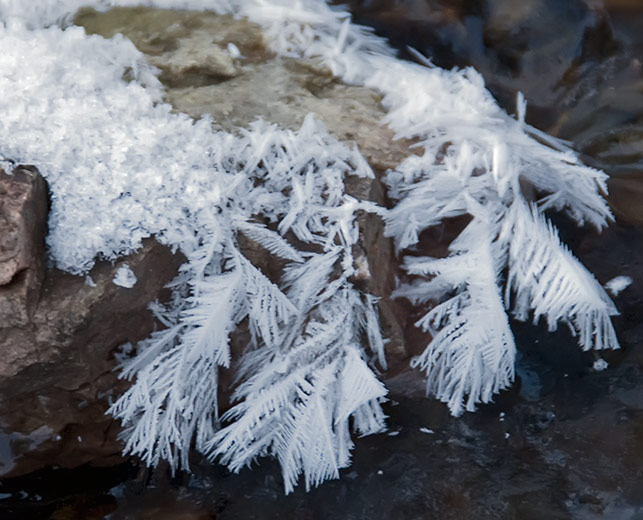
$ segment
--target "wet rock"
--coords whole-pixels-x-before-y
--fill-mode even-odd
[[[182,500],[163,474],[161,478],[155,477],[154,490],[148,493],[132,492],[132,489],[122,485],[122,491],[128,499],[126,505],[117,509],[114,516],[122,520],[210,520],[214,518],[212,512],[198,502],[191,499]]]
[[[643,200],[643,164],[641,170],[631,172],[625,175],[610,178],[608,183],[609,189],[609,200],[616,217],[620,220],[626,222],[639,228],[643,226],[643,209],[641,206],[641,200]]]
[[[639,12],[641,8],[641,3],[637,0],[603,0],[605,7],[611,10],[619,10]]]
[[[51,269],[47,271],[40,295],[25,324],[0,328],[0,343],[3,355],[0,359],[0,440],[0,474],[15,476],[46,466],[74,467],[87,462],[106,466],[120,461],[121,444],[115,439],[120,427],[109,417],[104,415],[110,395],[124,390],[127,384],[116,377],[114,352],[120,345],[144,339],[156,327],[153,318],[147,307],[150,301],[163,296],[165,286],[176,274],[183,259],[149,238],[138,252],[113,264],[99,261],[89,275],[91,280]],[[116,272],[126,262],[137,277],[137,283],[130,289],[117,286],[113,282]]]
[[[110,489],[116,486],[125,479],[134,478],[137,470],[131,465],[126,463],[108,468],[85,466],[73,470],[61,469],[45,469],[26,476],[0,480],[0,517],[4,520],[38,520],[42,519],[55,520],[102,520],[116,509],[116,499],[108,494]]]

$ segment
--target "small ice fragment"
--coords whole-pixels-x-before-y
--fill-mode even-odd
[[[592,367],[594,371],[599,372],[604,370],[608,368],[608,364],[604,359],[600,358],[594,362],[593,367]]]
[[[607,282],[604,286],[613,296],[617,296],[624,290],[632,283],[632,278],[628,276],[621,275],[614,278]]]
[[[510,438],[510,434],[507,432],[506,432],[504,437],[505,439],[509,439]]]
[[[240,51],[236,45],[230,42],[227,46],[228,53],[230,54],[232,58],[238,59],[243,58],[243,56]]]
[[[58,441],[62,440],[62,437],[60,435],[56,435],[54,438],[54,440]]]
[[[113,284],[126,288],[131,288],[135,285],[137,281],[137,277],[132,271],[127,264],[123,264],[118,270],[113,280]]]
[[[82,441],[82,437],[80,435],[76,437],[78,438],[77,439],[80,444]]]
[[[96,287],[96,283],[93,280],[90,275],[86,275],[85,278],[85,284],[91,287]]]
[[[431,429],[427,429],[429,428],[421,427],[423,428],[419,428],[419,431],[423,433],[430,434],[434,434],[434,431]]]
[[[499,417],[499,421],[502,422],[504,421],[505,417],[505,412],[500,412]]]
[[[377,473],[379,475],[383,475],[384,471],[383,473],[383,470],[378,470]]]
[[[400,430],[396,430],[398,431],[392,431],[388,433],[388,436],[397,436],[400,432]]]

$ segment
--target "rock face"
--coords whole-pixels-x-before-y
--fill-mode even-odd
[[[87,279],[45,268],[44,240],[47,220],[47,184],[32,167],[18,167],[11,175],[0,173],[0,213],[2,219],[0,272],[4,283],[0,286],[0,427],[0,475],[18,475],[48,464],[73,467],[86,462],[109,463],[118,459],[121,448],[116,440],[117,426],[111,418],[104,416],[109,394],[125,384],[117,381],[113,353],[121,344],[137,341],[147,336],[155,325],[147,306],[150,301],[163,296],[164,287],[175,275],[182,259],[150,238],[137,253],[114,264],[99,261]],[[126,262],[139,279],[130,290],[113,284],[116,272]]]
[[[0,169],[0,323],[5,327],[27,324],[38,298],[44,270],[44,245],[48,199],[46,183],[33,168],[19,167],[10,175]],[[2,370],[3,359],[0,363],[0,373]]]

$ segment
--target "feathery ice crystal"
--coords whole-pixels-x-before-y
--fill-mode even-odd
[[[110,259],[136,250],[147,235],[179,249],[189,258],[173,284],[174,298],[167,306],[151,305],[165,327],[137,346],[137,355],[123,364],[123,377],[136,378],[131,388],[112,405],[111,412],[123,421],[126,448],[152,466],[164,458],[175,468],[186,467],[191,446],[237,471],[260,455],[274,455],[282,466],[287,493],[303,474],[307,489],[333,477],[350,462],[350,428],[363,435],[380,431],[386,426],[380,404],[387,391],[371,370],[375,359],[384,368],[384,343],[379,330],[376,299],[352,286],[352,247],[358,239],[356,210],[380,213],[412,279],[395,293],[417,303],[438,302],[417,324],[434,337],[414,364],[427,372],[427,392],[448,403],[454,415],[473,408],[513,382],[515,347],[506,309],[520,319],[546,319],[550,329],[567,322],[583,349],[619,347],[609,317],[617,312],[604,290],[560,242],[556,231],[543,214],[548,207],[565,212],[575,220],[601,228],[612,217],[599,192],[606,190],[604,173],[585,167],[563,144],[524,124],[523,102],[516,121],[499,109],[474,70],[448,71],[398,61],[383,41],[350,22],[348,14],[317,0],[32,0],[0,0],[0,69],[0,152],[5,161],[35,163],[51,186],[52,198],[48,244],[52,260],[61,268],[78,274],[88,271],[97,255]],[[142,56],[126,38],[90,37],[67,21],[81,4],[102,8],[137,4],[207,10],[247,17],[263,27],[277,54],[319,59],[344,82],[368,86],[382,93],[387,123],[399,137],[414,138],[424,153],[410,156],[385,178],[394,206],[390,211],[351,198],[344,191],[345,175],[373,176],[360,152],[334,140],[311,115],[296,133],[260,121],[237,136],[213,131],[208,118],[195,122],[162,103],[162,87]],[[236,404],[220,418],[217,403],[218,369],[231,366],[230,336],[242,322],[247,324],[249,343],[237,366]],[[419,233],[447,218],[468,215],[470,220],[445,258],[425,258],[417,248]],[[284,265],[282,279],[272,281],[242,253],[241,235],[261,245]],[[522,194],[523,182],[532,186],[541,198],[529,201]],[[126,69],[135,77],[129,84],[122,80]]]

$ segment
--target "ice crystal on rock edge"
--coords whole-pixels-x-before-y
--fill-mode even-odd
[[[604,290],[562,244],[543,212],[549,208],[565,212],[575,220],[602,228],[611,215],[599,192],[606,192],[605,174],[583,166],[564,144],[524,124],[524,103],[520,103],[517,121],[503,112],[487,92],[479,75],[471,69],[448,71],[398,61],[382,40],[350,22],[348,13],[316,0],[33,0],[0,0],[0,70],[0,160],[35,163],[50,184],[52,195],[48,248],[55,265],[73,273],[86,273],[98,255],[110,259],[135,251],[149,235],[184,252],[188,259],[173,285],[173,300],[165,306],[151,305],[163,328],[138,345],[136,357],[123,361],[123,376],[134,379],[133,386],[110,409],[123,422],[126,451],[140,455],[148,465],[167,459],[174,468],[187,466],[190,446],[238,470],[262,454],[276,457],[282,466],[286,491],[291,491],[302,474],[308,490],[349,464],[350,428],[365,435],[385,427],[380,402],[386,391],[367,364],[370,357],[385,365],[375,298],[356,289],[349,280],[354,268],[351,248],[358,240],[356,210],[380,212],[412,279],[396,293],[422,305],[437,302],[416,325],[431,332],[434,339],[412,363],[427,372],[427,392],[446,402],[455,415],[487,401],[513,381],[515,348],[506,309],[520,319],[546,320],[550,330],[566,322],[584,349],[618,347],[609,317],[617,312]],[[281,55],[318,59],[345,82],[368,86],[382,93],[387,123],[399,137],[414,138],[421,150],[386,175],[389,194],[397,203],[389,212],[344,194],[344,175],[373,175],[359,152],[333,140],[312,116],[294,133],[260,121],[236,136],[212,130],[209,119],[194,121],[163,104],[161,84],[136,48],[120,35],[107,41],[68,24],[77,8],[89,4],[99,9],[140,4],[169,8],[204,9],[246,17],[264,28],[273,50]],[[248,328],[248,347],[238,363],[237,403],[219,419],[217,403],[218,369],[231,366],[230,336],[242,322]],[[444,258],[425,258],[416,249],[420,232],[448,218],[466,215],[471,219]],[[259,244],[285,265],[281,279],[272,281],[242,253],[240,235]],[[525,198],[525,185],[536,195]]]

